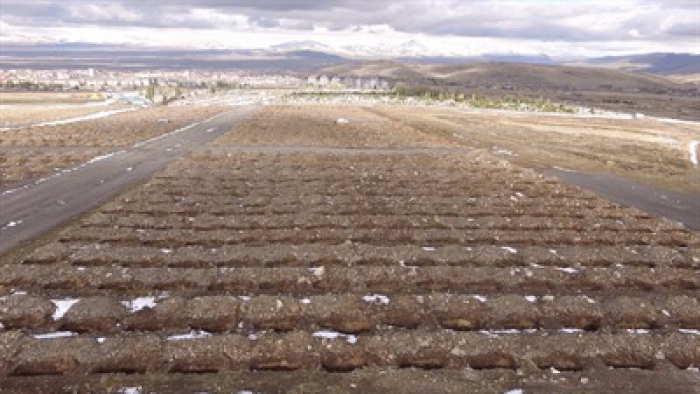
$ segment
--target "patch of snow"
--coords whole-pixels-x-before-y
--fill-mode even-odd
[[[239,296],[239,300],[240,299],[245,302],[247,302],[251,300],[251,296]]]
[[[559,332],[566,333],[581,333],[585,331],[583,329],[573,328],[563,328],[559,330]]]
[[[137,110],[136,108],[129,108],[127,109],[115,110],[107,111],[103,111],[88,115],[84,116],[77,117],[54,121],[44,122],[33,125],[33,126],[38,127],[51,126],[67,124],[75,123],[104,118],[117,114],[127,112],[131,112]]]
[[[697,168],[699,164],[698,159],[698,146],[699,142],[694,140],[689,143],[690,158],[691,162],[695,168]]]
[[[531,296],[526,296],[524,297],[528,302],[533,303],[537,302],[538,298],[537,296],[529,295]]]
[[[145,308],[152,308],[156,307],[157,303],[155,297],[141,297],[128,301],[123,301],[122,304],[129,309],[132,313],[137,312]]]
[[[8,222],[5,226],[2,227],[3,230],[10,228],[15,227],[21,224],[22,222],[22,220],[18,220],[16,221],[12,221]]]
[[[490,336],[508,335],[513,334],[530,333],[534,333],[538,331],[535,329],[493,329],[491,330],[479,330],[478,332],[485,335]]]
[[[98,337],[97,339],[96,337],[96,341],[101,344],[102,343],[104,343],[106,339],[107,338],[102,337]]]
[[[421,248],[423,249],[421,250],[428,252],[432,252],[436,250],[436,248],[435,247],[425,246]]]
[[[313,333],[311,336],[324,339],[330,339],[345,338],[348,343],[353,344],[357,343],[357,337],[354,335],[344,334],[336,331],[328,330],[320,330]]]
[[[301,304],[310,304],[311,302],[312,301],[308,298],[302,298],[300,301]]]
[[[365,302],[372,303],[387,305],[390,303],[390,298],[385,295],[378,294],[374,294],[372,295],[364,296],[363,299]]]
[[[52,316],[53,320],[56,321],[62,318],[68,311],[73,305],[79,301],[79,299],[66,298],[68,299],[54,300],[50,301],[56,306],[56,310]]]
[[[344,118],[338,118],[336,121],[337,124],[348,124],[349,122],[349,120]]]
[[[57,331],[55,332],[33,335],[33,338],[38,339],[50,339],[61,338],[77,336],[78,334],[74,332],[68,331]]]
[[[521,389],[514,389],[509,391],[508,391],[503,394],[524,394],[524,391]]]
[[[574,170],[565,168],[554,166],[551,168],[559,171],[568,172],[577,172]]]
[[[648,334],[650,331],[647,329],[627,329],[626,332],[632,334]]]
[[[517,249],[510,247],[509,247],[505,246],[507,247],[502,247],[500,248],[512,254],[514,254],[518,252]]]
[[[186,334],[169,336],[168,335],[167,340],[173,341],[188,340],[201,338],[210,337],[212,334],[208,332],[200,330],[194,330]]]
[[[487,302],[487,297],[483,295],[473,295],[471,296],[477,300],[482,303]]]
[[[117,392],[117,393],[122,394],[141,394],[142,392],[142,387],[140,386],[137,386],[133,387],[126,387],[120,388]]]
[[[681,333],[695,335],[700,335],[700,330],[696,329],[679,329],[680,334]]]
[[[580,271],[576,269],[569,267],[557,267],[559,268],[555,268],[555,269],[563,272],[573,274],[573,273],[577,273]]]
[[[325,272],[325,267],[313,267],[309,268],[309,270],[313,275],[318,276],[322,276]]]

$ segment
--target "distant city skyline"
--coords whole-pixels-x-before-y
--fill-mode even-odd
[[[486,54],[544,54],[556,57],[585,57],[655,52],[700,53],[700,7],[697,0],[629,0],[611,1],[589,0],[494,0],[466,1],[450,0],[372,1],[334,0],[257,0],[147,1],[125,0],[101,1],[66,0],[58,1],[31,1],[3,0],[1,4],[0,43],[40,42],[45,43],[72,42],[136,45],[176,48],[254,49],[300,41],[299,48],[317,46],[321,49],[356,55],[388,55],[466,56]]]

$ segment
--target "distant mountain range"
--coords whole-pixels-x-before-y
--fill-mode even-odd
[[[613,68],[628,71],[653,73],[658,74],[696,74],[700,73],[700,55],[664,53],[653,53],[649,54],[630,56],[608,57],[587,60],[584,64],[595,66]]]
[[[395,46],[379,45],[363,45],[334,47],[315,41],[295,41],[260,49],[179,49],[76,43],[3,43],[3,49],[0,53],[0,68],[76,68],[85,67],[123,69],[185,69],[189,68],[212,69],[239,69],[263,71],[288,71],[305,72],[325,66],[379,60],[390,60],[409,65],[454,65],[480,63],[510,63],[544,65],[572,65],[613,69],[625,71],[661,74],[700,74],[700,55],[655,53],[639,55],[585,59],[574,62],[561,61],[542,54],[485,54],[468,56],[443,52],[438,49],[428,47],[413,39]]]

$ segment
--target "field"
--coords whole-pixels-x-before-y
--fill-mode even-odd
[[[469,150],[460,138],[407,125],[362,108],[269,107],[237,128],[65,228],[28,253],[6,255],[0,281],[0,376],[6,375],[5,387],[22,392],[57,389],[66,392],[117,391],[138,387],[141,391],[276,392],[503,392],[516,389],[541,393],[567,392],[692,393],[700,386],[700,236],[676,223],[621,206],[518,165],[486,149]],[[87,131],[87,141],[98,146],[101,140]]]
[[[93,93],[79,92],[36,92],[14,91],[3,91],[0,95],[0,105],[38,105],[42,104],[51,105],[79,104],[94,103],[101,101],[104,99],[101,95]]]
[[[700,181],[697,168],[693,167],[688,149],[690,141],[700,140],[700,128],[699,124],[666,123],[651,119],[615,119],[568,117],[488,111],[461,111],[448,109],[391,107],[374,109],[376,113],[407,124],[423,132],[468,146],[488,150],[517,164],[530,168],[543,169],[555,167],[592,172],[614,173],[662,188],[700,195]]]
[[[0,132],[0,186],[10,186],[20,184],[85,162],[96,157],[109,154],[148,139],[154,138],[215,115],[225,109],[218,107],[202,107],[185,110],[165,107],[160,107],[117,114],[109,117],[61,125],[19,127]]]

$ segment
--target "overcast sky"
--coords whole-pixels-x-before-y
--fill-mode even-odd
[[[1,0],[0,40],[5,42],[26,41],[54,42],[59,41],[130,44],[193,48],[257,48],[293,41],[311,40],[335,47],[352,46],[377,46],[390,49],[415,40],[429,52],[465,55],[483,53],[544,53],[555,56],[585,56],[636,53],[659,51],[700,53],[700,0],[476,0],[412,0],[404,1],[382,0],[248,0],[236,1],[214,0],[121,0],[99,1],[71,0],[50,1],[36,0]]]

